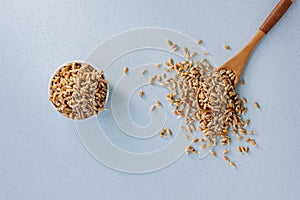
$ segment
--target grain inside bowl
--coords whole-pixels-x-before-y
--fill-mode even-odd
[[[60,113],[69,118],[77,120],[85,119],[97,114],[104,109],[105,102],[107,98],[108,86],[107,80],[105,80],[104,75],[102,70],[97,70],[90,65],[85,63],[76,62],[72,62],[66,64],[59,68],[52,78],[50,82],[49,93],[49,99]]]

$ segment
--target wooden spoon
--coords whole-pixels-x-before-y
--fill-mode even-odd
[[[236,76],[234,84],[234,87],[236,87],[238,83],[242,73],[245,65],[250,55],[256,46],[259,42],[272,28],[275,25],[288,9],[293,2],[293,0],[280,0],[280,1],[273,10],[261,26],[257,32],[244,48],[234,56],[225,63],[218,68],[218,70],[226,69],[227,70],[231,70],[235,72]],[[200,109],[204,109],[199,105],[199,101],[200,87],[197,93],[197,99],[198,105]]]

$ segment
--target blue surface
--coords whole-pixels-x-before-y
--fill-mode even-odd
[[[0,200],[27,199],[86,199],[218,199],[300,199],[300,144],[299,100],[300,96],[299,80],[300,46],[299,2],[297,1],[283,18],[261,42],[251,57],[244,73],[246,86],[240,88],[240,93],[247,97],[251,106],[257,100],[262,108],[260,112],[250,108],[248,115],[252,119],[251,123],[257,134],[258,148],[252,150],[249,156],[233,156],[239,167],[234,171],[220,158],[210,158],[200,161],[185,156],[166,169],[151,174],[134,175],[118,172],[104,166],[90,156],[80,142],[73,123],[58,114],[49,103],[47,93],[49,79],[57,67],[66,61],[82,59],[99,43],[115,34],[129,29],[147,26],[156,26],[174,29],[184,33],[196,39],[202,38],[204,47],[210,52],[217,65],[222,64],[246,44],[278,1],[242,1],[238,0],[224,1],[217,0],[205,1],[108,1],[39,1],[35,0],[25,1],[0,1],[0,96],[1,122],[0,137]],[[233,49],[228,52],[223,49],[223,44],[229,44]]]

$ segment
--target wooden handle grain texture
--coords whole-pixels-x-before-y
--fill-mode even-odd
[[[273,10],[264,22],[259,29],[265,33],[266,35],[272,28],[279,20],[285,13],[293,2],[293,0],[280,0],[280,1]]]

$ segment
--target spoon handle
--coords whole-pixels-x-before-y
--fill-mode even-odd
[[[264,22],[259,29],[260,30],[267,34],[272,28],[279,20],[285,13],[293,2],[293,0],[280,0],[280,1],[269,15],[265,21]]]

